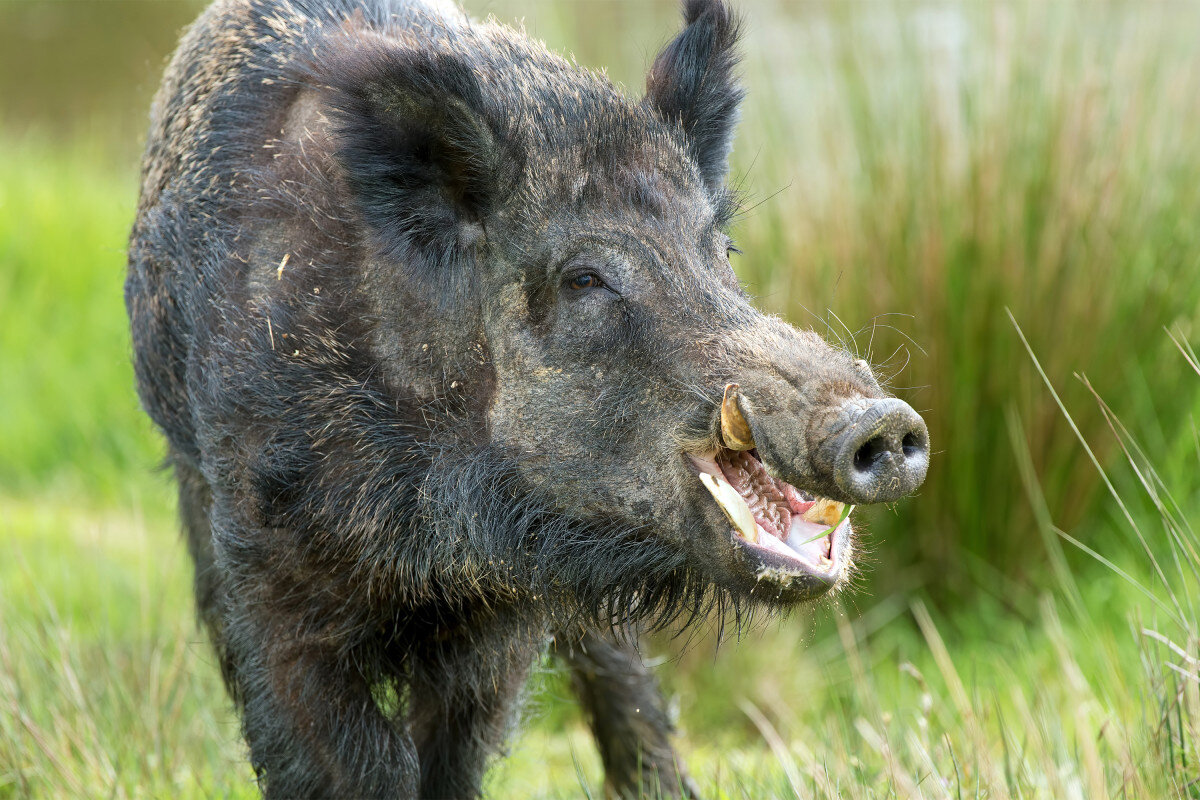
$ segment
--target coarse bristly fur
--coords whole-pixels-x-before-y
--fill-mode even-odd
[[[671,748],[669,723],[651,676],[638,659],[628,626],[663,625],[760,605],[776,609],[818,593],[802,580],[764,579],[731,540],[728,524],[689,471],[683,454],[716,449],[721,388],[735,378],[757,402],[756,435],[774,443],[775,468],[792,484],[838,497],[817,451],[843,398],[883,396],[874,378],[849,355],[750,307],[726,259],[732,199],[724,184],[741,89],[735,77],[737,22],[720,0],[686,1],[684,29],[655,60],[640,102],[506,25],[474,22],[448,4],[415,0],[217,0],[185,34],[153,106],[126,288],[141,401],[169,441],[202,618],[214,641],[264,795],[272,797],[476,797],[488,758],[500,751],[531,666],[550,644],[567,662],[599,743],[612,792],[633,795],[656,785],[668,796],[695,791]]]

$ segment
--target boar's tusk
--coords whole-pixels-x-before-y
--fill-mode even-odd
[[[698,476],[705,487],[710,492],[729,521],[742,537],[753,543],[759,543],[758,526],[746,501],[727,481],[702,471]]]
[[[725,446],[729,449],[736,451],[750,450],[756,446],[748,423],[742,413],[740,406],[739,393],[739,384],[731,383],[726,385],[721,406],[721,431]]]

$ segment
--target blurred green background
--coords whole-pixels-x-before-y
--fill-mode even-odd
[[[715,635],[652,642],[658,675],[677,706],[689,761],[709,794],[728,796],[1200,797],[1197,734],[1197,524],[1200,520],[1200,377],[1188,354],[1200,337],[1200,4],[1136,3],[744,2],[746,102],[732,172],[748,201],[735,227],[738,273],[762,306],[868,357],[929,423],[936,456],[918,497],[866,512],[867,568],[854,592],[716,647]],[[0,4],[0,796],[253,794],[238,731],[191,613],[188,566],[175,527],[161,441],[136,405],[121,292],[125,242],[136,200],[137,164],[150,98],[179,32],[204,4],[153,0],[8,0]],[[680,25],[675,2],[621,0],[473,0],[465,5],[477,19],[493,13],[640,94],[645,66]],[[495,797],[600,795],[600,774],[561,677],[548,664],[512,760],[493,771],[488,788]]]

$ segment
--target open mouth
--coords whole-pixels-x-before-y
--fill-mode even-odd
[[[691,455],[690,459],[700,479],[730,522],[734,541],[752,555],[760,566],[784,571],[789,574],[811,576],[831,583],[837,581],[844,569],[851,529],[846,507],[840,502],[810,495],[769,474],[755,450],[722,450],[703,456]]]

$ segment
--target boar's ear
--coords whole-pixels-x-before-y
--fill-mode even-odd
[[[738,37],[738,22],[721,0],[684,0],[685,28],[657,57],[647,77],[646,102],[664,118],[677,123],[683,128],[691,154],[710,192],[719,191],[725,179],[739,107],[744,93],[734,72],[739,58],[735,48]]]
[[[488,221],[514,190],[524,162],[506,135],[503,112],[487,99],[468,64],[453,56],[408,49],[381,37],[359,34],[346,46],[325,54],[319,67],[333,121],[337,155],[361,214],[383,255],[410,269],[434,273],[428,276],[453,286],[468,277],[463,267]]]

